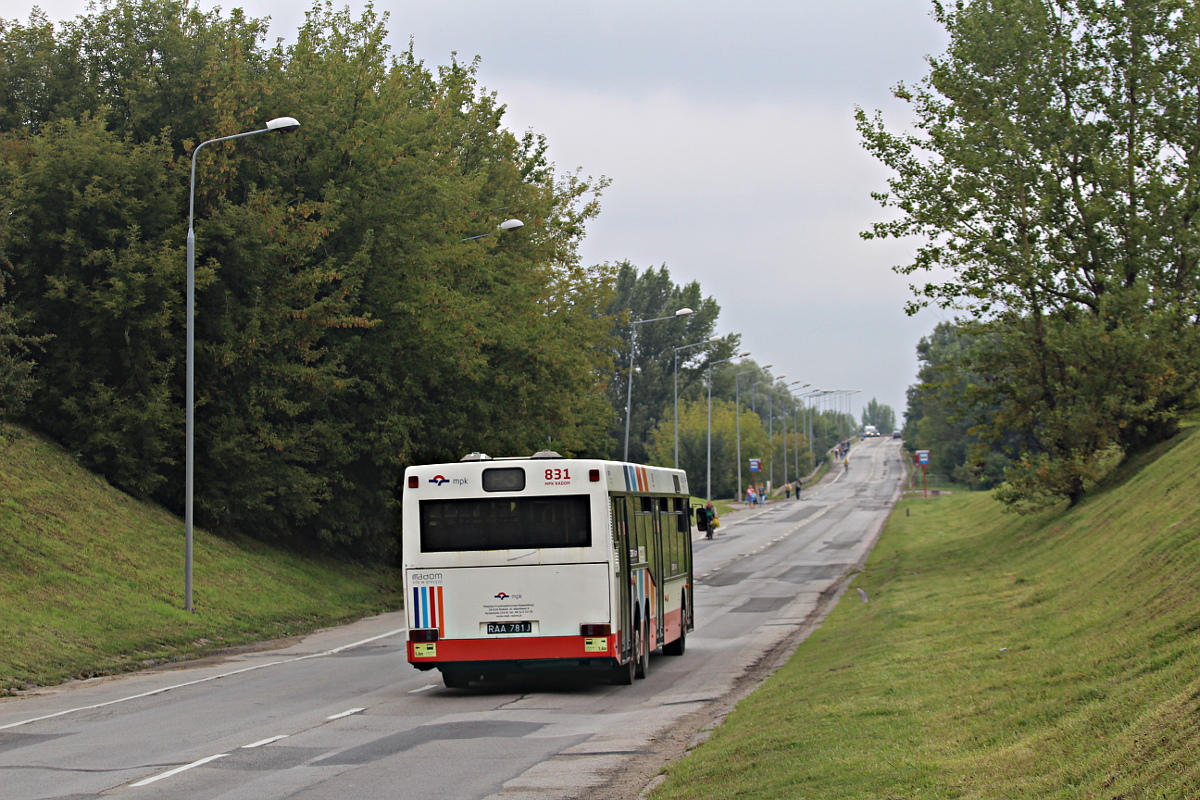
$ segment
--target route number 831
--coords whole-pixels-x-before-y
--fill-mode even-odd
[[[549,468],[545,470],[545,481],[556,481],[571,480],[569,469],[555,468]]]

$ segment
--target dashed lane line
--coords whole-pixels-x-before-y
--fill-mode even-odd
[[[0,726],[1,731],[74,713],[102,708],[224,678],[271,667],[285,665],[316,658],[329,656],[405,632],[408,628],[399,628],[394,630],[352,643],[318,653],[255,665],[195,680],[172,685],[109,701],[65,710]]]

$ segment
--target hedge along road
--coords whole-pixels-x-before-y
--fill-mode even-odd
[[[904,472],[894,440],[869,440],[854,448],[849,472],[836,471],[798,500],[776,500],[760,510],[727,515],[714,540],[696,539],[696,628],[682,657],[652,656],[649,677],[628,687],[609,686],[592,678],[533,679],[446,690],[435,673],[416,672],[405,660],[403,615],[391,613],[313,635],[278,649],[247,652],[183,668],[82,682],[0,702],[0,780],[6,800],[106,797],[201,798],[227,800],[311,799],[344,796],[360,798],[524,798],[635,798],[665,761],[678,755],[784,659],[834,600],[846,574],[865,559],[897,495]]]

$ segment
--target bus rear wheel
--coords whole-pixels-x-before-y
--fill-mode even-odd
[[[464,689],[469,687],[471,677],[469,673],[452,669],[442,669],[442,677],[445,687],[455,689]]]
[[[635,677],[636,659],[632,658],[627,663],[621,664],[616,664],[612,669],[610,676],[610,680],[612,684],[626,686],[633,684]]]
[[[639,679],[643,679],[647,676],[649,664],[649,650],[647,644],[647,632],[645,624],[639,624],[635,632],[634,647],[635,677]]]
[[[688,624],[687,609],[686,604],[681,608],[681,625],[679,637],[663,646],[663,654],[671,656],[680,656],[684,654],[686,647],[686,636]]]

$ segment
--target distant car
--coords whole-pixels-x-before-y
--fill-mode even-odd
[[[901,432],[895,430],[892,434],[892,438],[894,439],[898,439],[902,438]]]

